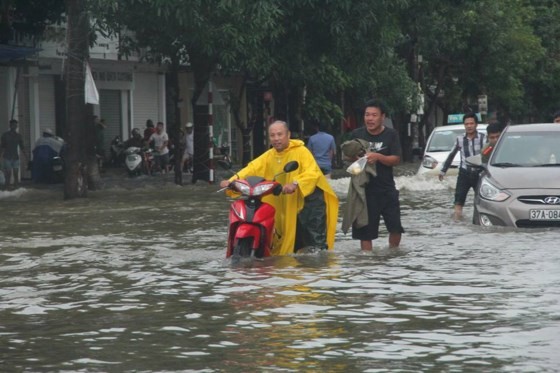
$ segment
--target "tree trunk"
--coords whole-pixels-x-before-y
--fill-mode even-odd
[[[166,83],[167,89],[167,109],[168,131],[173,142],[174,162],[173,166],[174,172],[174,180],[177,185],[183,185],[182,171],[182,159],[186,144],[185,141],[185,134],[182,130],[182,125],[179,107],[179,99],[181,96],[179,80],[179,63],[175,59],[171,64]]]
[[[93,112],[93,108],[91,104],[86,104],[84,108],[85,112],[85,126],[84,131],[86,147],[86,153],[87,185],[89,190],[97,190],[101,188],[101,177],[100,173],[99,162],[104,160],[99,160],[96,153],[96,145],[97,141],[96,136],[96,132]]]
[[[85,176],[86,166],[86,151],[85,132],[86,122],[85,118],[86,108],[84,93],[85,72],[84,64],[88,56],[88,41],[89,23],[85,7],[85,0],[66,0],[67,20],[68,31],[67,36],[67,57],[65,62],[66,96],[66,107],[67,117],[66,130],[67,148],[65,152],[65,163],[66,167],[64,191],[64,199],[70,199],[86,196],[86,180]]]

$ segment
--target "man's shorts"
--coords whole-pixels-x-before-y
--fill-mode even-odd
[[[166,154],[162,154],[154,156],[155,163],[161,168],[164,169],[168,166],[169,162],[169,153],[164,153]]]
[[[380,220],[381,216],[389,233],[404,233],[401,223],[399,193],[398,189],[393,191],[377,192],[366,191],[366,195],[368,214],[368,225],[360,228],[352,227],[352,238],[364,241],[370,241],[378,238]]]
[[[3,163],[3,169],[7,170],[18,169],[20,168],[20,160],[18,159],[8,159],[4,158]]]
[[[457,179],[455,195],[454,204],[464,206],[468,193],[471,187],[476,193],[476,187],[478,183],[479,178],[479,174],[480,174],[478,170],[469,171],[462,169],[460,169]]]

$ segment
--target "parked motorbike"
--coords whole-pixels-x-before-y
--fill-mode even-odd
[[[285,165],[282,172],[274,176],[273,180],[269,180],[256,176],[251,176],[231,182],[227,189],[240,193],[241,197],[232,202],[230,209],[226,258],[263,258],[271,255],[275,212],[275,207],[261,200],[265,196],[271,194],[278,196],[282,191],[282,185],[275,179],[280,175],[296,170],[299,166],[298,161],[291,161]],[[226,162],[218,162],[223,167],[227,167]]]
[[[120,136],[116,135],[111,142],[110,147],[110,161],[111,165],[115,166],[119,166],[123,164],[125,159],[125,146]]]
[[[230,168],[233,164],[229,155],[230,148],[228,144],[226,143],[222,143],[222,144],[219,148],[219,154],[217,154],[216,158],[220,161],[224,162],[229,165]]]
[[[129,147],[124,151],[125,157],[125,165],[129,176],[137,176],[143,173],[146,174],[151,174],[151,166],[153,159],[152,149],[142,149],[138,147]]]
[[[64,174],[65,170],[64,159],[60,156],[55,156],[52,160],[52,182],[55,183],[60,183],[64,182]]]

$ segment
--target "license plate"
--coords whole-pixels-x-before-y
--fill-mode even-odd
[[[62,170],[62,166],[60,165],[54,165],[53,167],[54,171],[60,171]]]
[[[536,209],[532,209],[534,210],[530,210],[530,215],[529,219],[531,220],[550,221],[560,221],[560,210],[554,210]]]

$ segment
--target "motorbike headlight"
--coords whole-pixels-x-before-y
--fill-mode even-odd
[[[480,197],[489,200],[493,201],[500,202],[507,200],[510,196],[510,194],[498,188],[489,182],[485,176],[481,182],[479,193]]]
[[[433,169],[437,166],[438,163],[437,160],[430,156],[425,156],[422,161],[422,166],[426,168]]]
[[[267,184],[262,184],[255,187],[254,189],[254,193],[252,193],[256,196],[259,196],[264,194],[273,188],[275,184],[273,183],[265,183]]]
[[[250,193],[250,189],[249,185],[246,184],[238,181],[235,181],[233,182],[234,186],[235,190],[236,190],[242,194],[245,195],[249,195]]]

